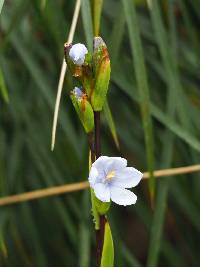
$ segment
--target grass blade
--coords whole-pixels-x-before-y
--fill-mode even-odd
[[[5,83],[2,70],[0,68],[0,91],[2,95],[2,96],[5,101],[6,102],[8,103],[9,102],[8,91],[6,86]]]
[[[100,25],[101,15],[103,3],[103,0],[93,0],[93,18],[94,32],[94,36],[98,36],[99,35]]]
[[[5,0],[0,0],[0,15],[3,7],[4,1]]]
[[[114,141],[117,148],[119,149],[119,142],[116,129],[112,114],[107,100],[106,100],[104,105],[103,110],[105,116],[110,130]]]
[[[142,47],[140,35],[139,24],[136,13],[134,1],[128,0],[122,0],[124,6],[124,10],[127,22],[129,34],[131,48],[132,54],[134,58],[134,66],[136,77],[138,88],[140,99],[139,103],[140,103],[141,110],[144,130],[147,155],[148,170],[151,175],[149,181],[149,187],[151,199],[153,202],[155,191],[155,179],[153,175],[154,163],[154,158],[153,137],[152,122],[151,115],[150,102],[149,89],[147,79],[147,75],[144,61],[144,57]]]
[[[91,51],[93,50],[93,28],[92,17],[90,1],[88,0],[82,0],[81,5],[82,17],[84,30],[87,44],[88,50]]]

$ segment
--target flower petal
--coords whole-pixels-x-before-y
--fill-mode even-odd
[[[75,94],[76,99],[78,99],[78,100],[82,98],[84,94],[83,93],[81,89],[77,87],[75,87],[73,91],[74,96]]]
[[[112,162],[110,168],[111,166],[112,170],[119,170],[125,168],[127,165],[127,160],[121,157],[109,157],[110,162]]]
[[[95,167],[91,167],[90,173],[89,174],[89,178],[88,179],[91,187],[93,188],[95,183],[96,183],[96,181],[98,177],[98,172],[96,168]]]
[[[126,188],[130,188],[134,187],[139,183],[142,178],[143,174],[139,171],[136,169],[132,167],[127,167],[123,169],[116,172],[116,174],[112,181],[113,186],[116,186]]]
[[[108,186],[102,183],[96,183],[94,186],[94,191],[97,198],[103,202],[109,202],[110,200],[110,191]]]
[[[126,189],[117,187],[115,186],[111,186],[110,189],[110,194],[111,200],[117,204],[122,205],[124,206],[129,205],[135,204],[137,200],[137,196],[132,192]]]
[[[104,164],[104,175],[107,175],[109,172],[116,171],[124,169],[127,165],[127,160],[123,158],[119,157],[107,157],[107,158]]]
[[[85,47],[86,46],[80,43],[76,43],[78,44],[73,45],[70,50],[69,53],[69,55],[73,62],[78,65],[82,65],[84,63],[85,57],[85,56],[88,52],[87,48]]]
[[[108,161],[109,161],[109,157],[105,156],[101,156],[91,165],[93,166],[100,172],[104,170],[106,165],[107,165]]]

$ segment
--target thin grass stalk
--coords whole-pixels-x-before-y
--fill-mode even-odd
[[[86,181],[83,182],[75,183],[58,186],[42,189],[32,191],[24,193],[9,196],[3,197],[0,198],[0,206],[2,206],[28,201],[45,197],[54,196],[56,196],[62,194],[80,191],[80,190],[84,190],[89,188],[89,183]],[[200,166],[198,163],[197,165],[193,165],[184,167],[161,170],[154,171],[154,176],[158,178],[161,177],[180,175],[198,172],[200,172]],[[144,172],[143,177],[144,180],[149,179],[150,175],[148,172]]]
[[[55,144],[56,133],[58,117],[60,102],[62,92],[64,81],[65,76],[67,68],[67,65],[65,61],[65,59],[63,56],[63,60],[60,75],[57,91],[57,93],[55,105],[53,121],[52,131],[51,150],[53,151]],[[80,8],[81,4],[81,0],[77,0],[75,6],[72,22],[69,33],[67,41],[68,43],[72,43],[79,15]]]

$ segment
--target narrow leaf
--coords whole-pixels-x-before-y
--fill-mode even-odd
[[[102,254],[101,263],[100,267],[113,267],[114,265],[114,249],[112,237],[111,230],[108,222],[107,221],[105,225],[104,240],[103,249]]]
[[[5,83],[2,71],[1,70],[0,68],[0,93],[1,93],[4,100],[6,100],[4,101],[8,103],[9,102],[8,91],[6,86]]]
[[[134,66],[136,77],[139,92],[140,100],[140,105],[142,116],[144,130],[147,155],[148,170],[150,173],[149,185],[150,195],[152,200],[154,199],[155,187],[155,179],[153,175],[154,163],[154,156],[153,139],[152,122],[150,108],[150,102],[149,89],[147,79],[146,66],[145,68],[144,58],[141,40],[140,35],[139,24],[136,13],[134,1],[128,0],[122,0],[123,5],[127,23],[128,27],[130,42],[132,53],[134,60]]]
[[[4,2],[4,0],[0,0],[0,15],[2,10],[2,9]]]
[[[86,40],[89,51],[92,51],[93,32],[93,30],[92,17],[90,1],[88,0],[82,0],[81,4],[81,8],[83,24],[85,34],[86,38]]]
[[[98,36],[99,34],[100,26],[101,14],[102,10],[103,0],[93,0],[93,18],[94,32],[94,36]]]
[[[106,99],[103,109],[103,111],[108,124],[110,130],[114,141],[117,148],[119,149],[119,142],[118,138],[115,124],[113,118],[109,105],[107,100]]]

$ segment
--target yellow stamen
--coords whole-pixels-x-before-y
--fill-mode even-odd
[[[106,180],[112,180],[112,179],[115,175],[115,171],[111,171],[107,173],[109,174],[106,175]]]

